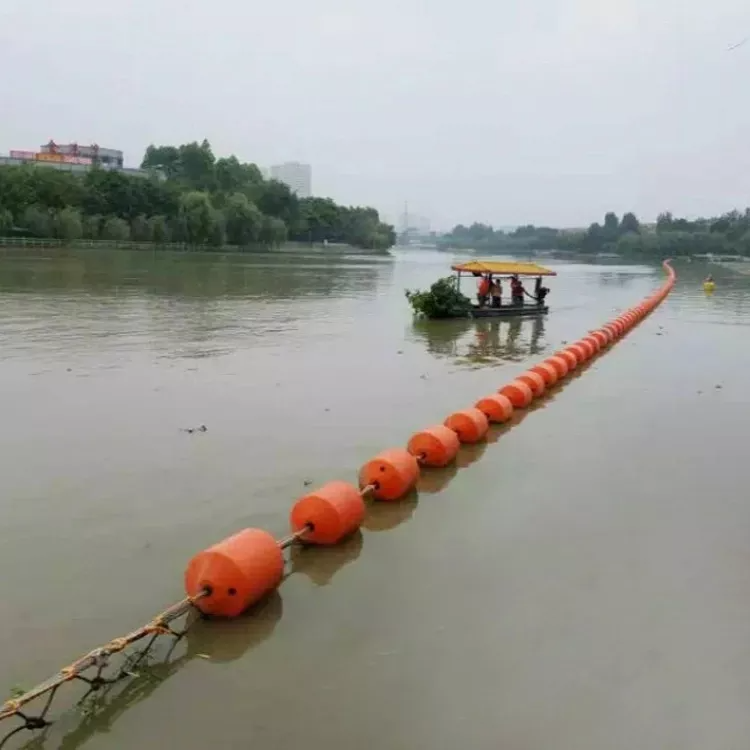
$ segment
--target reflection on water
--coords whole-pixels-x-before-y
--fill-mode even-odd
[[[254,253],[242,254],[129,251],[81,251],[60,249],[22,250],[3,249],[0,253],[0,291],[18,293],[33,291],[58,292],[85,292],[87,296],[102,293],[127,296],[130,292],[191,300],[202,298],[213,300],[230,297],[288,300],[309,295],[332,295],[370,291],[379,271],[392,266],[388,257],[327,255],[320,253],[302,254]]]
[[[291,574],[300,574],[305,575],[317,586],[326,586],[331,582],[335,574],[343,567],[353,562],[358,558],[362,551],[364,539],[362,533],[358,530],[344,541],[332,547],[323,547],[311,545],[298,546],[292,547],[290,554],[291,566]]]
[[[194,614],[189,616],[184,635],[178,638],[161,637],[151,648],[140,648],[130,654],[121,666],[121,679],[85,693],[70,711],[22,746],[22,750],[37,750],[47,746],[48,741],[54,741],[59,750],[75,750],[96,735],[111,732],[115,724],[127,711],[148,698],[171,677],[196,659],[209,664],[226,664],[240,659],[271,636],[283,613],[282,599],[278,591],[274,591],[260,603],[238,618],[231,620],[209,620]]]
[[[546,347],[544,340],[545,324],[544,316],[529,318],[429,321],[417,319],[413,325],[413,333],[425,342],[427,349],[433,356],[450,358],[458,364],[476,367],[495,365],[500,361],[514,362],[543,353]]]

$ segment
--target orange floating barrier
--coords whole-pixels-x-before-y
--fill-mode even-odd
[[[337,543],[360,527],[365,516],[366,509],[364,500],[358,488],[351,484],[341,481],[332,481],[299,499],[292,508],[290,515],[291,530],[296,533],[308,528],[303,538],[305,542],[323,545],[331,545]]]
[[[443,467],[449,464],[456,456],[460,448],[459,438],[453,430],[441,424],[429,427],[412,436],[407,446],[408,452],[417,458],[422,465],[432,467]]]
[[[529,385],[523,381],[519,380],[515,380],[510,383],[500,388],[498,392],[507,397],[515,408],[522,408],[526,407],[532,402],[534,395]]]
[[[545,382],[543,377],[539,374],[530,370],[528,370],[517,377],[516,379],[527,384],[530,388],[534,397],[537,398],[543,394],[545,390]]]
[[[185,590],[190,597],[198,596],[202,591],[208,591],[207,595],[197,600],[196,605],[204,614],[225,617],[236,617],[280,584],[284,569],[283,553],[272,535],[260,529],[247,528],[196,554],[190,561],[184,574]]]
[[[384,451],[368,462],[359,471],[359,485],[362,490],[371,486],[374,499],[385,501],[396,501],[410,492],[416,484],[420,473],[418,461],[415,456],[403,449],[396,448]]]
[[[557,382],[559,376],[557,371],[553,365],[545,361],[531,368],[530,367],[530,372],[535,372],[540,375],[543,379],[546,387],[553,385]]]
[[[502,423],[508,421],[513,415],[514,408],[510,400],[505,396],[499,393],[495,393],[480,399],[475,405],[486,417],[489,422],[498,423]]]
[[[468,443],[470,444],[478,442],[485,436],[489,428],[489,424],[487,416],[475,406],[452,414],[444,422],[445,426],[454,431],[461,443]]]
[[[568,373],[570,369],[567,359],[557,355],[553,355],[544,361],[553,367],[556,371],[559,379],[565,377]]]

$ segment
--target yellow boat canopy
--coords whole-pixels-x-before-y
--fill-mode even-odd
[[[451,266],[452,270],[460,272],[500,275],[537,276],[557,276],[556,272],[533,263],[489,261],[476,260],[461,264]]]

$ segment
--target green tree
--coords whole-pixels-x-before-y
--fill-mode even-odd
[[[603,233],[606,238],[610,241],[614,241],[618,236],[620,228],[620,223],[617,215],[613,212],[606,213],[604,218]]]
[[[23,228],[30,234],[35,237],[42,238],[48,238],[52,236],[52,217],[49,210],[38,205],[34,204],[26,208],[22,216],[21,223]]]
[[[178,176],[180,169],[180,153],[178,148],[174,146],[163,146],[157,147],[149,144],[141,164],[141,169],[157,169],[164,173],[168,178],[173,179]]]
[[[230,196],[224,209],[227,239],[231,245],[247,246],[259,241],[263,225],[264,216],[255,204],[251,203],[243,193],[236,193]]]
[[[135,217],[130,224],[130,237],[135,242],[147,242],[152,239],[151,228],[148,220],[145,215],[142,214]]]
[[[101,228],[101,239],[121,242],[130,240],[130,228],[127,222],[122,218],[115,216],[110,216],[105,219]]]
[[[192,245],[208,244],[215,235],[216,212],[211,204],[208,194],[204,192],[192,191],[182,196],[180,203],[179,214],[184,235],[184,241]]]
[[[83,217],[82,224],[83,238],[91,240],[96,240],[100,239],[101,231],[103,220],[100,215],[91,215]]]
[[[291,225],[297,220],[299,213],[299,200],[287,185],[274,179],[264,183],[261,189],[256,192],[254,201],[262,213],[282,219],[287,225]]]
[[[71,207],[67,207],[54,214],[52,230],[55,237],[66,242],[72,242],[80,239],[83,235],[83,228],[81,214],[79,210]]]
[[[619,230],[622,235],[629,233],[640,233],[640,223],[635,214],[631,212],[628,212],[623,215],[620,225]]]
[[[11,233],[14,225],[13,214],[6,208],[0,206],[0,236],[5,236]]]
[[[275,217],[265,216],[262,221],[262,225],[260,233],[260,241],[265,245],[271,247],[278,247],[282,245],[286,242],[288,234],[286,224],[280,219]]]
[[[456,287],[455,279],[451,277],[444,277],[432,284],[429,291],[406,290],[405,295],[417,316],[433,319],[467,317],[472,307],[470,299],[464,296]]]
[[[171,241],[170,231],[167,218],[165,216],[157,215],[149,218],[148,223],[149,233],[152,241],[157,244],[165,244]]]

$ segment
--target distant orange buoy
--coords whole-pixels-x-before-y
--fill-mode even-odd
[[[419,476],[419,466],[416,458],[406,450],[400,449],[389,449],[379,454],[360,469],[359,476],[359,482],[360,488],[373,487],[373,495],[377,500],[390,501],[398,500],[405,495],[415,486]]]
[[[553,367],[556,371],[558,375],[558,380],[564,377],[569,373],[570,368],[566,359],[557,355],[553,355],[544,361]]]
[[[354,485],[341,481],[332,481],[299,499],[293,506],[290,516],[290,524],[293,531],[298,532],[309,526],[310,530],[303,536],[303,541],[315,544],[328,545],[335,544],[360,527],[365,515],[365,503],[360,491]]]
[[[580,364],[584,363],[590,358],[589,349],[578,341],[568,347],[568,350],[573,352],[577,359]]]
[[[601,347],[599,340],[591,334],[583,338],[577,343],[579,343],[585,346],[589,346],[590,350],[589,357],[591,357],[598,353]]]
[[[444,425],[437,425],[427,428],[412,436],[407,447],[408,452],[417,458],[422,465],[432,467],[442,467],[448,465],[456,456],[460,448],[460,442],[455,432]]]
[[[595,330],[591,335],[592,338],[596,339],[599,345],[599,350],[600,350],[607,346],[610,340],[609,336],[605,332],[601,330]]]
[[[446,419],[444,424],[450,429],[454,431],[461,443],[475,443],[481,440],[487,433],[489,426],[488,420],[485,414],[477,408],[474,407],[453,413]]]
[[[575,369],[578,365],[579,361],[577,356],[572,352],[567,349],[565,349],[556,353],[554,356],[558,356],[564,359],[568,365],[569,371]]]
[[[502,423],[507,421],[512,417],[514,409],[513,405],[507,397],[499,393],[495,393],[480,399],[475,405],[486,417],[489,422],[498,423]]]
[[[197,596],[206,589],[209,593],[197,601],[196,605],[204,614],[225,617],[236,617],[280,584],[283,575],[284,561],[282,552],[273,536],[263,530],[250,528],[241,531],[200,552],[191,559],[185,572],[185,588],[188,596]]]
[[[531,370],[530,370],[519,375],[516,379],[527,384],[531,388],[533,396],[536,398],[542,395],[545,390],[545,382],[543,376]]]
[[[557,382],[559,376],[557,371],[553,365],[548,362],[543,362],[529,369],[531,372],[535,372],[540,375],[543,379],[546,387],[553,385]]]
[[[522,408],[526,407],[532,402],[534,395],[528,384],[520,380],[515,380],[510,383],[500,388],[499,393],[507,397],[515,408]]]

